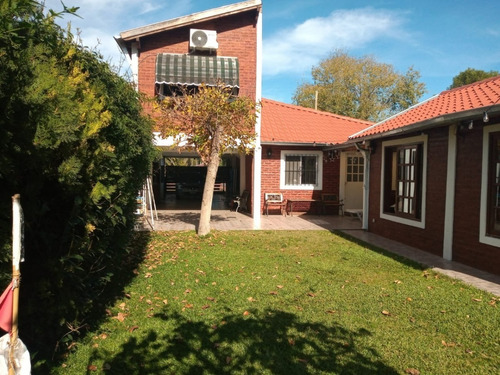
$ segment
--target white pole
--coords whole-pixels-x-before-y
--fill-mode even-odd
[[[9,370],[8,375],[15,375],[14,349],[17,345],[18,335],[18,316],[19,294],[20,270],[19,266],[21,259],[22,233],[22,215],[20,201],[20,195],[18,193],[12,197],[13,204],[12,208],[13,212],[12,241],[13,290],[12,313],[12,329],[10,335],[10,345],[8,367]]]

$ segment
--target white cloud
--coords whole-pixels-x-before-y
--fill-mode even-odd
[[[162,21],[191,13],[192,0],[147,1],[141,0],[98,0],[62,0],[67,7],[81,7],[76,11],[79,17],[67,15],[57,20],[58,24],[65,28],[68,22],[72,24],[71,29],[74,34],[79,30],[80,37],[84,45],[93,48],[97,48],[102,54],[105,60],[111,60],[113,64],[118,64],[122,58],[113,36],[118,36],[120,32],[153,23]],[[60,12],[63,8],[60,0],[45,0],[46,7]]]
[[[401,37],[402,17],[395,12],[368,8],[352,10],[338,10],[325,17],[312,18],[292,28],[282,30],[263,41],[263,72],[267,75],[276,75],[282,73],[299,73],[308,70],[336,49],[355,49],[381,38]]]

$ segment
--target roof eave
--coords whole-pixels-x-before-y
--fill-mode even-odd
[[[125,42],[132,41],[142,37],[158,33],[165,31],[192,25],[199,22],[211,20],[236,14],[255,9],[260,9],[262,2],[261,0],[249,0],[247,1],[212,9],[160,22],[136,28],[121,32],[119,38]]]
[[[282,146],[309,147],[325,147],[330,146],[334,143],[320,142],[296,142],[276,141],[261,141],[261,145],[264,146]]]
[[[350,144],[368,140],[373,140],[398,135],[402,135],[413,132],[426,130],[430,128],[434,128],[443,126],[447,126],[458,121],[467,121],[476,119],[481,121],[485,112],[488,112],[489,115],[500,114],[500,105],[495,105],[488,107],[483,107],[465,111],[457,112],[437,117],[401,127],[393,130],[354,138],[350,138],[346,143]]]

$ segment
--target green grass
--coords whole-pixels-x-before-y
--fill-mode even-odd
[[[500,313],[498,307],[500,299],[407,261],[375,249],[369,248],[327,231],[236,231],[215,233],[200,239],[192,232],[151,233],[144,261],[137,269],[137,275],[118,300],[108,307],[108,316],[81,340],[75,343],[63,362],[53,369],[52,374],[309,374],[500,374]]]

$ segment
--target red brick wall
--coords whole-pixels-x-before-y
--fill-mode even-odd
[[[379,217],[380,207],[380,180],[382,147],[380,142],[377,142],[376,151],[371,157],[369,219],[369,231],[439,256],[443,256],[444,221],[446,190],[447,146],[448,127],[429,131],[428,155],[426,218],[426,229],[420,229],[384,220]],[[481,194],[482,132],[481,126],[458,134],[457,141],[457,155],[453,245],[453,260],[489,272],[500,275],[500,249],[489,245],[479,243],[480,198]]]
[[[150,96],[154,96],[155,78],[155,62],[157,53],[189,53],[189,40],[190,28],[213,30],[217,31],[217,38],[219,47],[217,51],[218,56],[238,57],[240,66],[240,94],[254,98],[256,93],[256,47],[257,40],[256,29],[256,11],[250,11],[207,22],[203,22],[141,38],[140,43],[139,68],[139,75],[138,86],[140,91]]]
[[[496,274],[500,274],[500,249],[486,244],[479,243],[480,198],[481,194],[481,184],[482,146],[483,132],[481,126],[475,126],[474,129],[459,133],[457,140],[457,161],[456,190],[455,195],[456,201],[455,212],[453,260]]]
[[[376,151],[371,157],[369,211],[369,230],[383,236],[421,249],[442,257],[443,243],[444,218],[446,187],[447,150],[448,144],[447,139],[448,129],[438,129],[429,132],[428,141],[426,210],[426,228],[422,229],[390,221],[380,218],[380,200],[381,192],[380,188],[381,164],[383,151],[381,142],[377,142]]]
[[[299,198],[306,199],[321,199],[321,193],[332,193],[339,194],[339,185],[340,159],[335,159],[332,161],[327,161],[325,152],[323,159],[323,190],[280,190],[280,174],[281,150],[307,150],[307,149],[295,147],[263,146],[262,157],[261,190],[261,210],[263,210],[264,200],[264,193],[277,192],[283,193],[285,199]],[[304,203],[294,204],[294,211],[307,211],[313,213],[318,213],[320,208],[319,204]],[[272,156],[268,158],[267,153],[268,148],[272,150]]]

